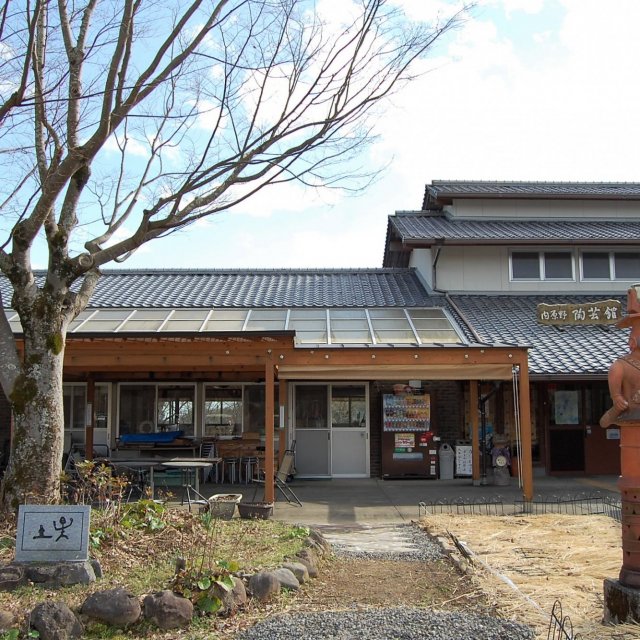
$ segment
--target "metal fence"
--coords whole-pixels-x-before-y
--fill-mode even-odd
[[[582,635],[578,633],[574,635],[573,626],[569,616],[563,616],[561,601],[556,600],[554,604],[550,617],[549,625],[548,629],[547,640],[582,640]]]
[[[463,498],[457,498],[428,501],[422,501],[418,504],[419,516],[431,514],[484,515],[535,515],[553,513],[575,515],[605,515],[620,521],[621,515],[621,506],[620,499],[613,496],[596,492],[545,496],[539,495],[530,500],[519,499],[505,500],[502,496],[484,497],[475,499]]]

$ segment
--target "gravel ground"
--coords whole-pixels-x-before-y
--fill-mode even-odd
[[[235,636],[236,640],[290,640],[295,637],[304,640],[503,640],[533,640],[535,636],[533,629],[512,621],[499,619],[474,613],[452,612],[439,612],[421,608],[407,607],[390,607],[307,613],[301,612],[272,616]],[[414,548],[410,551],[396,552],[390,549],[370,551],[354,550],[347,545],[333,543],[332,548],[337,556],[364,559],[434,561],[442,558],[444,554],[439,544],[415,525],[400,525],[399,529]]]
[[[360,611],[332,611],[313,613],[298,613],[274,616],[237,635],[235,640],[289,640],[296,638],[307,640],[492,640],[534,640],[534,630],[517,623],[474,614],[436,612],[418,608],[391,608]]]

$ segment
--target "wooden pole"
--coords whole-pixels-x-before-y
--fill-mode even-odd
[[[521,434],[521,444],[519,455],[520,472],[522,476],[524,498],[529,501],[533,499],[533,477],[532,454],[532,439],[531,416],[529,383],[528,364],[527,359],[523,358],[519,364],[519,374],[520,378],[519,391],[520,416]]]

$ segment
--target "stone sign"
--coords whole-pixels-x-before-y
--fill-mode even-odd
[[[80,562],[88,560],[88,548],[90,515],[91,507],[83,505],[20,505],[18,515],[15,562],[60,562],[69,561]]]
[[[579,304],[537,304],[537,317],[538,323],[548,325],[597,325],[616,324],[622,317],[622,303],[617,300],[606,300],[589,303]]]

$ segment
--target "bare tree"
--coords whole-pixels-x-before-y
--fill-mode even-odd
[[[4,503],[14,506],[25,496],[44,502],[58,501],[63,442],[62,376],[66,334],[70,322],[86,307],[96,286],[103,264],[124,260],[143,244],[182,228],[203,217],[228,210],[269,185],[295,180],[316,186],[341,184],[341,170],[372,138],[371,118],[378,106],[412,76],[416,64],[441,36],[456,26],[466,12],[465,8],[432,25],[410,23],[386,0],[346,0],[333,6],[344,15],[321,19],[320,0],[103,0],[8,0],[0,14],[0,211],[4,240],[0,248],[0,266],[13,297],[0,303],[18,312],[24,332],[21,354],[4,313],[0,313],[0,382],[14,413],[14,434],[9,464],[2,487]],[[31,252],[40,245],[49,251],[45,277],[34,275]]]

